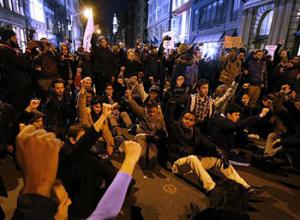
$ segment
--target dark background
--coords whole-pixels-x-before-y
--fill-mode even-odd
[[[122,16],[124,11],[128,8],[128,0],[84,0],[83,2],[85,6],[92,6],[93,8],[94,19],[94,23],[100,25],[100,29],[104,30],[105,28],[108,32],[112,33],[112,28],[113,14],[116,13],[118,19],[120,20]]]

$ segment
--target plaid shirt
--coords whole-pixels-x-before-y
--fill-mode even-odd
[[[200,98],[198,94],[196,97],[195,108],[193,109],[193,113],[194,113],[197,120],[197,122],[201,122],[208,116],[210,108],[210,101],[209,97],[205,97],[203,101],[202,102]]]

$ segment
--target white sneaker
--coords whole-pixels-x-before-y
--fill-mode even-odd
[[[175,163],[173,164],[171,170],[172,168],[172,173],[177,174],[178,174],[179,170],[178,172],[178,165]]]

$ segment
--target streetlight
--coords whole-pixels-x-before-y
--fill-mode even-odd
[[[83,15],[88,18],[93,16],[93,13],[92,8],[87,8],[83,11]]]

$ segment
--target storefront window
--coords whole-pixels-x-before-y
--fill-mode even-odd
[[[25,50],[26,44],[25,29],[20,28],[16,26],[14,26],[12,27],[14,31],[17,35],[18,42],[20,47],[24,52]]]
[[[11,11],[13,11],[13,4],[12,0],[8,0],[8,9]]]
[[[233,20],[237,18],[239,13],[241,0],[234,0],[232,4],[231,16],[231,20]]]
[[[44,23],[45,17],[44,19],[44,15],[43,2],[40,0],[29,0],[30,8],[30,10],[31,18],[37,21]]]
[[[260,26],[259,35],[262,36],[269,35],[271,27],[273,16],[273,10],[269,12],[264,16]]]

